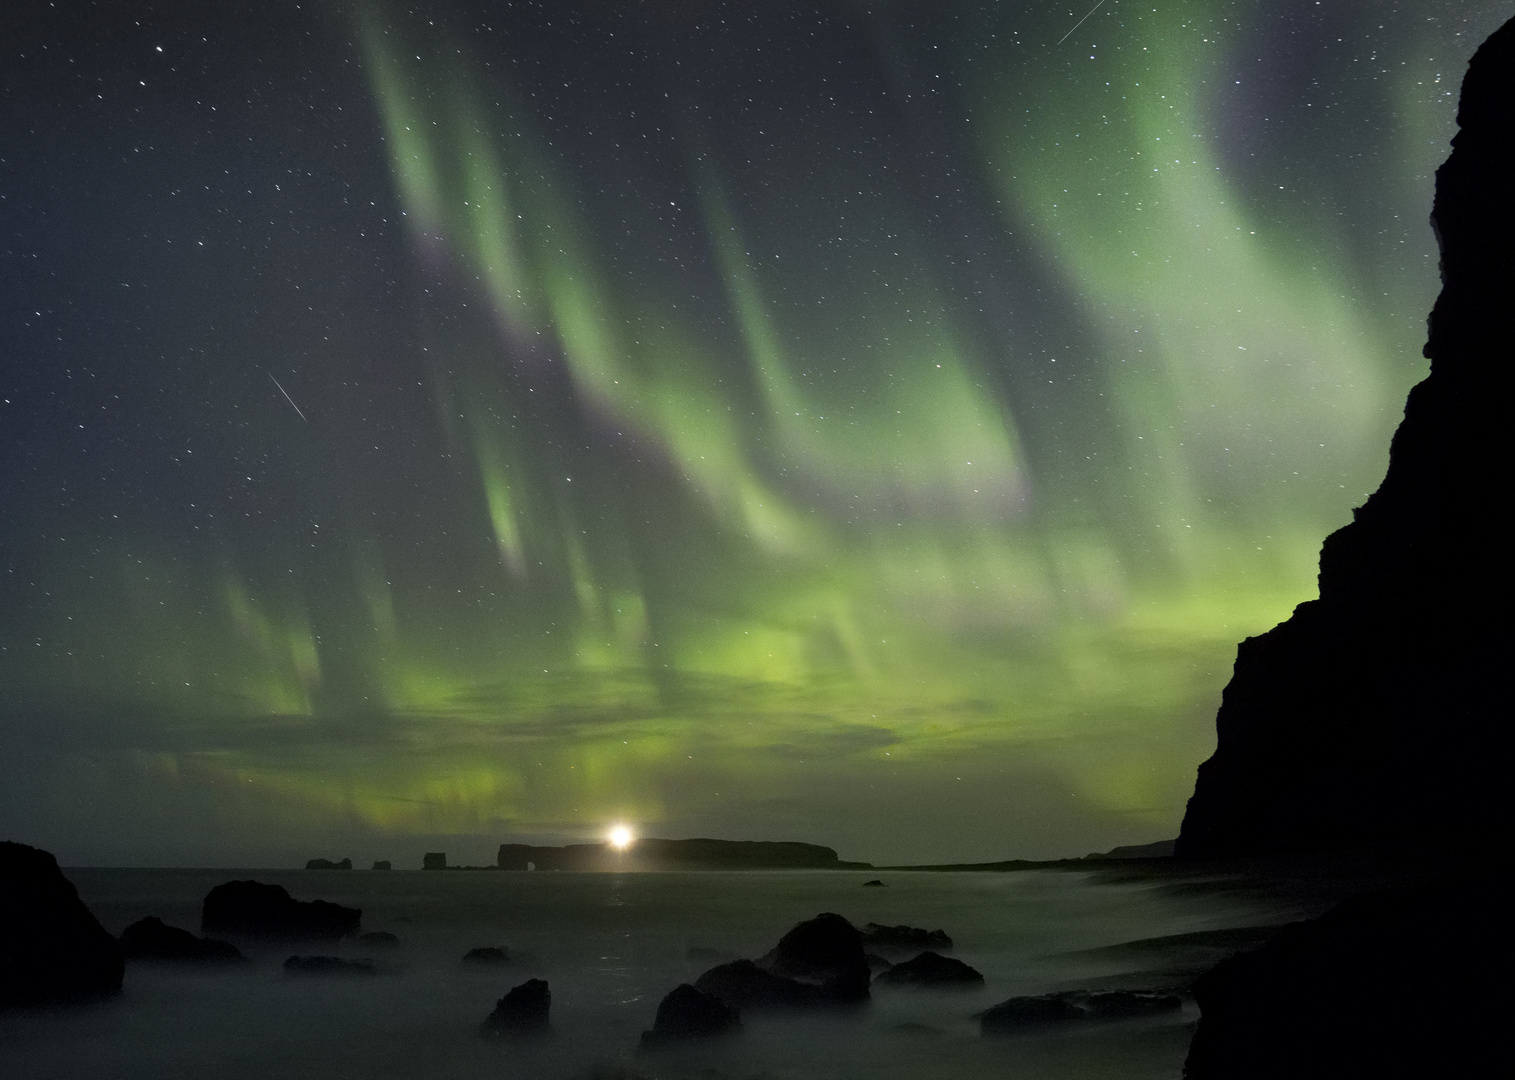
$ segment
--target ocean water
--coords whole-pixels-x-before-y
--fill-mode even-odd
[[[322,898],[363,908],[363,928],[396,933],[401,946],[379,951],[352,943],[295,949],[244,947],[254,962],[233,970],[201,970],[131,964],[121,997],[98,1006],[0,1016],[0,1074],[8,1078],[416,1078],[870,1078],[1178,1078],[1196,1013],[1190,1003],[1180,1015],[1015,1038],[981,1038],[972,1014],[1011,996],[1078,987],[1129,970],[1132,961],[1081,951],[1143,938],[1277,921],[1278,913],[1236,895],[1062,871],[996,873],[707,872],[634,874],[78,869],[66,871],[85,901],[113,934],[147,914],[198,932],[200,900],[216,883],[246,877],[281,884],[299,899]],[[856,1012],[814,1015],[744,1015],[744,1030],[732,1039],[650,1054],[636,1049],[664,994],[715,963],[687,958],[694,946],[756,958],[796,923],[828,910],[855,921],[946,929],[959,958],[984,972],[985,988],[966,992],[875,988],[872,1003]],[[529,1044],[481,1038],[476,1031],[500,995],[531,976],[547,979],[552,991],[552,1035]],[[280,964],[292,952],[372,957],[382,972],[373,978],[286,977]],[[490,944],[532,956],[507,969],[473,970],[459,962],[467,949]],[[886,880],[885,888],[862,887],[873,876]]]

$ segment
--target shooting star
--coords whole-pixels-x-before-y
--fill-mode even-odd
[[[269,372],[270,378],[281,393],[295,410],[302,420],[308,423],[308,419],[274,376]]]
[[[1099,0],[1099,2],[1062,37],[1057,44],[1059,45],[1069,37],[1074,32],[1106,1],[1104,0]]]

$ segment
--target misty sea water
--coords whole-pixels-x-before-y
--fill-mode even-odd
[[[973,1014],[1011,996],[1074,988],[1132,969],[1116,957],[1077,953],[1125,941],[1278,920],[1278,915],[1241,896],[1064,871],[1001,873],[706,872],[617,874],[558,873],[71,869],[65,873],[112,934],[147,914],[198,932],[201,899],[215,884],[240,877],[278,883],[298,899],[325,899],[363,908],[363,929],[395,933],[400,946],[376,949],[353,942],[296,948],[243,946],[253,962],[228,971],[131,963],[121,997],[96,1006],[0,1016],[0,1073],[9,1078],[407,1078],[619,1077],[782,1078],[1178,1078],[1195,1012],[1022,1037],[981,1039]],[[857,1011],[806,1015],[745,1014],[740,1036],[672,1051],[641,1054],[636,1048],[663,995],[718,961],[688,956],[692,947],[757,958],[794,924],[828,910],[853,920],[944,929],[955,941],[954,955],[985,974],[983,989],[957,992],[874,988],[872,1003]],[[552,995],[552,1035],[528,1044],[479,1037],[479,1024],[506,990],[532,976],[548,980]],[[294,952],[373,958],[381,973],[372,977],[290,977],[280,966]],[[466,950],[492,944],[530,956],[508,968],[479,970],[460,963]]]

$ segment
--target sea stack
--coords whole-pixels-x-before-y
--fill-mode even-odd
[[[1504,834],[1503,762],[1494,745],[1509,668],[1510,551],[1506,522],[1511,518],[1510,372],[1515,361],[1515,62],[1515,29],[1507,23],[1476,53],[1464,83],[1453,153],[1437,174],[1432,223],[1440,245],[1443,288],[1429,319],[1430,375],[1410,392],[1383,483],[1345,526],[1325,540],[1320,559],[1319,599],[1300,604],[1289,621],[1242,644],[1217,718],[1218,748],[1200,770],[1176,849],[1180,858],[1367,846],[1501,851]]]

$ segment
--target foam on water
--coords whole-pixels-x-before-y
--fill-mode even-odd
[[[418,1078],[645,1076],[829,1078],[1012,1077],[1178,1077],[1194,1014],[1015,1039],[981,1039],[972,1014],[1008,997],[1065,988],[1122,971],[1119,958],[1058,955],[1129,940],[1271,920],[1270,914],[1218,896],[1066,872],[884,874],[888,888],[861,888],[876,872],[752,872],[601,875],[564,873],[103,870],[69,870],[84,899],[113,933],[147,914],[198,931],[200,901],[213,885],[241,876],[276,882],[301,899],[323,898],[363,908],[363,929],[393,931],[401,947],[247,948],[255,962],[237,970],[194,971],[133,964],[120,999],[102,1006],[0,1017],[0,1054],[7,1077],[55,1077]],[[836,911],[855,921],[944,928],[955,940],[954,954],[986,975],[983,989],[949,992],[876,988],[870,1006],[853,1013],[799,1016],[747,1015],[738,1038],[650,1056],[635,1052],[662,996],[716,962],[687,957],[691,946],[755,958],[791,926],[822,911]],[[551,983],[553,1034],[533,1045],[482,1039],[477,1027],[505,990],[531,976]],[[373,957],[382,971],[376,978],[286,977],[280,963],[294,951]],[[459,962],[468,949],[491,944],[535,958],[500,970],[469,968]]]

